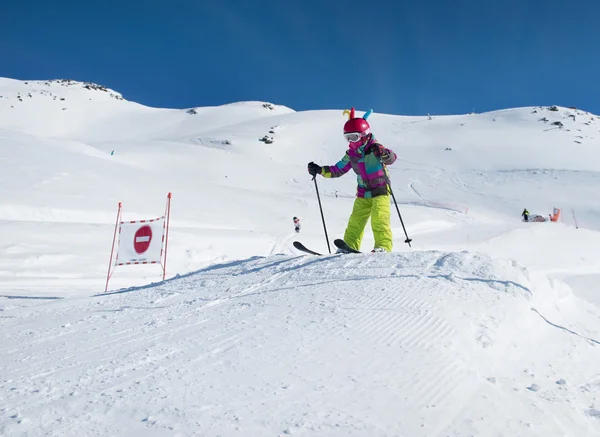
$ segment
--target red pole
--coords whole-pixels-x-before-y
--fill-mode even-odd
[[[108,269],[106,284],[105,288],[105,292],[108,290],[111,268],[114,250],[119,220],[121,212],[122,203],[120,202],[119,201],[118,208],[118,212],[115,227],[115,231],[114,233],[112,246]]]
[[[167,198],[168,196],[167,207],[167,224],[166,228],[165,249],[165,253],[163,269],[163,281],[165,280],[166,272],[167,259],[168,237],[169,231],[170,213],[171,199],[172,195],[169,191]]]

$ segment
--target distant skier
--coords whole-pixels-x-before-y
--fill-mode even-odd
[[[529,221],[529,217],[530,213],[526,210],[528,209],[524,209],[522,213],[523,221],[527,222]]]
[[[293,221],[295,230],[295,232],[299,233],[301,228],[300,219],[297,217],[293,217]]]
[[[322,167],[311,161],[308,165],[308,172],[312,175],[319,174],[327,178],[338,178],[352,169],[357,175],[357,194],[344,236],[344,241],[353,249],[359,251],[367,222],[371,217],[371,225],[375,241],[373,252],[391,252],[393,247],[390,219],[390,207],[389,190],[386,180],[387,172],[385,166],[393,164],[396,159],[395,153],[377,142],[370,130],[370,126],[367,120],[372,111],[368,111],[362,118],[355,116],[354,107],[349,111],[349,119],[344,126],[344,136],[349,144],[349,148],[342,159],[335,165]]]

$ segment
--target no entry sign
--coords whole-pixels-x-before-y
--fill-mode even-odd
[[[146,252],[150,246],[152,239],[152,229],[149,225],[144,225],[137,230],[134,235],[134,244],[133,244],[135,252],[140,255]]]
[[[162,258],[162,251],[165,232],[165,216],[157,219],[126,222],[120,222],[119,229],[119,242],[116,260],[116,265],[160,263]]]

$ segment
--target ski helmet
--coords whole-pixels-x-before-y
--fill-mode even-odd
[[[344,133],[348,133],[355,132],[367,134],[370,133],[370,126],[366,119],[360,117],[358,118],[353,117],[354,109],[352,109],[350,118],[344,125]]]
[[[368,115],[369,117],[373,110],[369,110],[363,117],[355,117],[355,109],[351,107],[351,110],[345,110],[344,114],[348,113],[349,119],[344,126],[344,134],[347,139],[350,143],[351,147],[355,148],[359,146],[363,141],[366,136],[370,133],[370,126],[367,121]],[[356,139],[352,139],[352,138],[349,134],[353,134],[357,134]]]

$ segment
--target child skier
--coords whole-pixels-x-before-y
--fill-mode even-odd
[[[343,158],[335,165],[322,167],[311,161],[308,165],[308,172],[312,175],[320,174],[327,178],[338,178],[352,169],[357,175],[357,194],[344,236],[344,241],[353,249],[359,251],[367,222],[371,217],[371,225],[375,241],[373,252],[392,252],[392,233],[390,223],[390,207],[389,192],[387,181],[388,176],[385,167],[394,163],[396,159],[395,153],[377,142],[370,130],[370,124],[366,121],[372,110],[368,111],[362,118],[356,117],[354,108],[343,112],[349,114],[349,119],[344,126],[344,136],[350,145]]]
[[[295,230],[295,232],[299,233],[301,228],[300,219],[297,217],[293,217],[294,226]]]

